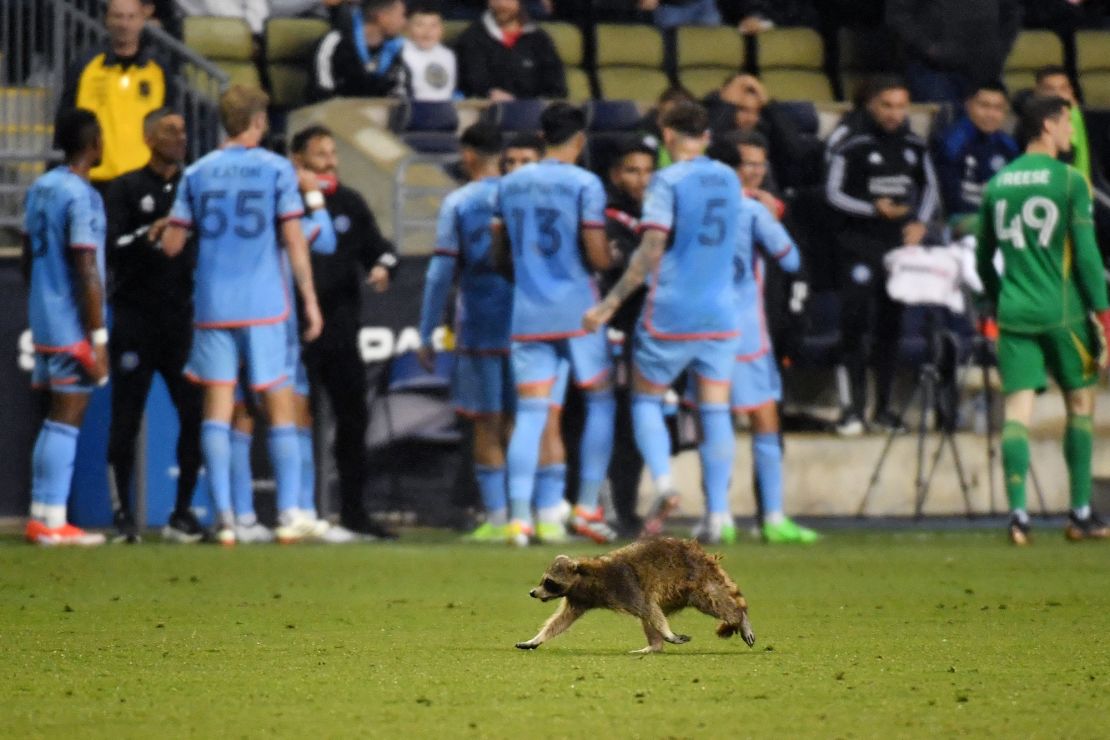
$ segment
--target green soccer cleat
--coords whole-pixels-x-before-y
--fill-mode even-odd
[[[462,540],[467,543],[488,544],[501,544],[505,542],[508,536],[508,525],[495,525],[489,522],[482,524],[469,533],[463,536]]]
[[[548,544],[559,544],[569,542],[569,536],[565,524],[561,522],[540,522],[536,524],[536,537],[541,543]]]
[[[805,544],[811,544],[817,541],[820,536],[816,531],[800,526],[789,518],[785,518],[776,524],[764,523],[762,530],[763,538],[767,543],[774,544],[792,543]]]

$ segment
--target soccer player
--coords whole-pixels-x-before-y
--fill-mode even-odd
[[[535,134],[522,133],[514,136],[507,143],[502,153],[501,164],[502,174],[510,174],[523,165],[540,161],[544,157],[545,147],[543,140]]]
[[[286,320],[287,360],[288,377],[292,379],[294,414],[300,450],[301,476],[298,508],[300,516],[312,523],[311,539],[325,543],[342,544],[358,539],[357,535],[341,526],[333,526],[319,516],[315,504],[315,458],[309,381],[301,356],[301,345],[297,313],[291,310]],[[253,439],[254,421],[247,399],[249,384],[240,379],[236,388],[235,409],[232,419],[230,473],[232,503],[235,516],[235,534],[238,543],[264,543],[274,540],[274,533],[259,522],[253,503],[253,479],[250,456]],[[323,193],[319,189],[315,175],[303,169],[297,171],[299,187],[303,197],[305,212],[301,224],[312,253],[333,254],[336,248],[337,238],[332,220],[326,209]],[[287,253],[282,253],[283,271],[287,282],[286,289],[291,297],[294,289]]]
[[[470,182],[444,199],[438,217],[435,255],[428,266],[420,324],[421,347],[417,357],[428,372],[433,372],[436,358],[431,336],[442,318],[456,273],[459,277],[454,394],[457,414],[472,421],[475,469],[487,520],[467,537],[471,542],[505,542],[508,532],[505,451],[512,423],[513,386],[509,356],[512,285],[495,269],[490,255],[492,210],[501,150],[500,132],[494,126],[478,123],[465,130],[461,138],[462,163]]]
[[[33,384],[49,391],[49,410],[35,444],[32,457],[31,515],[24,534],[29,542],[41,545],[100,545],[106,540],[102,534],[87,533],[66,521],[79,429],[89,402],[89,394],[108,379],[108,332],[105,327],[104,262],[105,220],[102,198],[89,183],[89,171],[100,163],[103,145],[100,127],[93,112],[79,108],[60,114],[56,128],[56,145],[63,151],[65,163],[40,177],[27,194],[24,225],[25,259],[29,259],[30,281],[29,317],[35,350]]]
[[[785,515],[783,505],[783,454],[778,405],[781,400],[781,378],[766,325],[763,290],[764,258],[775,260],[784,271],[795,274],[801,267],[800,254],[793,240],[776,218],[782,203],[761,188],[767,169],[767,143],[761,135],[755,132],[741,135],[738,140],[715,143],[710,149],[710,156],[735,170],[744,189],[738,233],[734,282],[736,306],[740,322],[740,336],[732,378],[730,406],[737,426],[747,416],[752,432],[752,455],[757,493],[762,514],[761,533],[767,543],[812,542],[818,538],[816,532],[798,525]],[[736,538],[735,526],[726,521],[719,528],[705,526],[703,537],[711,542],[733,543]]]
[[[230,489],[230,430],[236,381],[242,364],[253,390],[262,394],[270,426],[269,446],[276,479],[279,522],[276,534],[281,541],[297,541],[312,533],[314,525],[299,514],[300,454],[292,390],[289,386],[286,318],[291,308],[279,253],[278,223],[305,314],[304,339],[309,342],[320,334],[322,322],[314,290],[307,246],[299,219],[304,215],[296,175],[290,162],[257,147],[268,128],[268,96],[256,89],[234,85],[220,97],[220,117],[229,138],[224,147],[204,157],[186,169],[162,244],[171,257],[183,249],[190,227],[198,237],[195,309],[196,330],[186,375],[205,386],[205,404],[201,443],[218,522],[217,540],[224,545],[236,544]]]
[[[591,271],[607,269],[611,260],[604,230],[605,191],[598,177],[574,165],[585,144],[585,116],[582,110],[565,103],[554,103],[545,110],[540,120],[548,157],[540,162],[522,167],[500,181],[495,197],[494,238],[499,247],[508,246],[514,277],[511,357],[518,398],[514,427],[508,450],[510,542],[525,546],[533,532],[543,540],[558,540],[565,531],[563,519],[564,461],[549,465],[535,482],[540,456],[540,443],[552,403],[561,404],[560,375],[568,370],[586,394],[586,422],[581,443],[579,498],[574,510],[574,531],[602,543],[616,538],[604,520],[598,501],[612,449],[615,406],[610,384],[610,361],[605,337],[600,325],[584,332],[579,319],[597,292]],[[538,526],[533,530],[531,506],[535,487]]]
[[[1063,445],[1070,481],[1071,508],[1065,534],[1069,541],[1107,538],[1110,530],[1090,508],[1094,391],[1100,363],[1106,365],[1106,336],[1110,329],[1110,308],[1102,263],[1093,232],[1091,192],[1081,172],[1055,158],[1069,150],[1073,132],[1068,101],[1058,97],[1035,97],[1022,110],[1020,125],[1026,152],[989,181],[980,210],[977,265],[988,298],[995,307],[1000,332],[997,346],[998,364],[1005,396],[1005,421],[1002,433],[1002,459],[1010,507],[1009,538],[1016,546],[1030,543],[1030,526],[1026,506],[1026,480],[1030,457],[1028,434],[1035,394],[1045,388],[1049,372],[1064,392],[1067,416]],[[1006,266],[1000,278],[992,262],[1000,249]]]
[[[723,532],[732,521],[727,497],[735,449],[729,411],[729,391],[739,330],[733,291],[734,262],[742,194],[736,171],[703,155],[709,140],[707,113],[700,104],[677,103],[661,118],[665,146],[675,164],[654,175],[645,199],[642,224],[644,235],[624,274],[601,303],[584,312],[583,326],[591,331],[609,321],[624,300],[650,277],[648,294],[635,337],[633,422],[637,443],[651,473],[657,498],[644,525],[644,535],[659,534],[666,518],[680,503],[670,473],[670,439],[664,423],[662,401],[667,388],[688,367],[696,375],[703,442],[699,447],[710,530]]]

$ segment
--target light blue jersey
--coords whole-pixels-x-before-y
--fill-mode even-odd
[[[604,228],[605,190],[598,176],[576,166],[547,159],[523,167],[501,179],[495,202],[494,214],[502,220],[511,246],[515,276],[512,318],[512,336],[515,341],[533,341],[566,338],[585,334],[581,326],[582,316],[598,299],[595,281],[582,256],[580,228]]]
[[[746,196],[741,199],[735,258],[734,293],[739,324],[740,336],[736,359],[741,362],[752,360],[768,352],[771,347],[765,321],[762,289],[764,268],[763,256],[776,260],[785,272],[794,273],[800,268],[799,252],[789,234],[764,205],[755,199]]]
[[[437,222],[435,255],[429,265],[426,279],[420,328],[421,341],[430,345],[432,334],[442,318],[452,283],[457,273],[459,278],[458,305],[456,316],[457,352],[481,354],[508,352],[513,295],[512,285],[494,268],[490,255],[493,202],[498,185],[495,177],[467,184],[450,194],[441,205]]]
[[[699,157],[669,166],[654,175],[645,197],[641,229],[659,229],[670,234],[669,244],[654,275],[649,277],[649,290],[641,319],[643,327],[652,338],[665,340],[727,339],[738,334],[733,287],[734,259],[741,199],[740,183],[735,172],[721,163]]]
[[[102,198],[92,186],[65,166],[60,166],[39,177],[27,194],[24,228],[32,261],[29,315],[33,341],[38,352],[60,352],[87,337],[79,306],[80,298],[74,284],[69,250],[94,250],[102,284],[105,276],[104,251],[106,224]]]
[[[288,161],[266,150],[235,145],[208,154],[187,169],[181,181],[171,213],[171,223],[193,229],[199,239],[195,286],[195,324],[201,328],[225,328],[283,322],[290,309],[279,253],[278,222],[303,216],[302,202],[294,169]]]

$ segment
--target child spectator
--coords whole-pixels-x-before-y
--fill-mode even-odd
[[[408,24],[408,37],[404,43],[402,58],[411,75],[412,98],[419,101],[447,101],[453,98],[457,82],[457,67],[454,52],[442,44],[444,29],[441,11],[433,6],[416,6],[410,13]]]

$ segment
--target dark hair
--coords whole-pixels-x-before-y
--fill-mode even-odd
[[[886,91],[899,89],[908,91],[908,87],[906,83],[902,78],[895,75],[882,75],[872,78],[866,85],[865,90],[864,101],[869,102]]]
[[[708,148],[706,152],[707,156],[712,159],[722,163],[733,169],[737,169],[741,163],[741,159],[738,146],[725,138],[721,138],[713,141]]]
[[[1008,90],[1001,82],[995,81],[990,81],[981,83],[975,86],[968,97],[972,97],[981,92],[993,92],[1001,94],[1008,97]]]
[[[291,141],[291,152],[298,154],[303,153],[307,148],[310,142],[316,138],[325,137],[334,138],[332,131],[323,125],[311,125],[295,134]]]
[[[572,137],[586,129],[586,117],[584,111],[580,108],[564,102],[556,102],[547,107],[543,112],[540,119],[540,125],[544,140],[548,146],[557,146],[569,141]]]
[[[174,115],[180,115],[177,111],[170,107],[166,106],[154,110],[147,113],[143,119],[143,129],[144,135],[149,135],[152,130],[160,121],[169,116]]]
[[[66,160],[68,161],[94,147],[101,136],[101,128],[95,114],[85,108],[74,108],[63,113],[59,116],[55,128],[55,146],[62,151]]]
[[[363,17],[368,20],[373,21],[377,14],[399,2],[404,2],[404,0],[362,0]]]
[[[708,129],[708,115],[706,109],[698,103],[689,101],[678,102],[669,110],[668,110],[659,122],[660,128],[669,128],[684,136],[695,137],[703,135]]]
[[[542,156],[546,149],[544,141],[537,135],[533,133],[522,132],[516,134],[506,142],[504,144],[503,149],[508,149],[512,148],[519,149],[532,149]]]
[[[433,0],[418,0],[414,2],[407,3],[407,12],[410,17],[419,14],[443,16],[443,10],[440,3]]]
[[[621,139],[616,143],[610,167],[615,167],[619,165],[624,158],[632,154],[643,154],[649,156],[654,160],[657,155],[657,149],[646,142],[642,136],[635,135],[631,135]]]
[[[684,101],[697,101],[695,95],[688,89],[681,85],[671,85],[658,96],[657,104],[661,105],[666,103]]]
[[[491,157],[499,155],[501,151],[501,133],[495,125],[489,123],[479,122],[466,128],[460,137],[460,146],[471,149],[482,156]]]
[[[731,138],[733,143],[736,147],[745,146],[756,147],[768,152],[770,148],[769,141],[763,134],[758,131],[751,131],[745,132],[737,131],[732,134]]]
[[[1067,112],[1071,104],[1063,98],[1056,96],[1034,96],[1024,103],[1021,111],[1018,129],[1019,139],[1023,147],[1039,137],[1044,129],[1045,122]]]
[[[1035,75],[1035,84],[1039,85],[1046,77],[1061,75],[1068,77],[1067,69],[1063,66],[1059,65],[1047,65],[1036,70]]]

